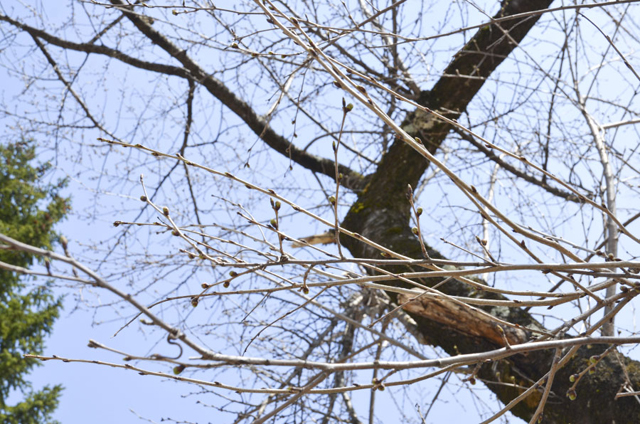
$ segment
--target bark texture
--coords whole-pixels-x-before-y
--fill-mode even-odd
[[[410,227],[410,207],[405,195],[408,184],[415,187],[430,164],[403,142],[397,140],[383,157],[374,173],[363,176],[342,164],[338,170],[344,174],[343,185],[358,192],[358,198],[342,222],[342,226],[413,259],[422,257],[421,247]],[[184,79],[199,84],[236,114],[258,136],[271,148],[305,168],[335,178],[334,160],[317,157],[293,146],[288,139],[279,134],[246,102],[192,59],[187,51],[180,48],[132,10],[129,4],[121,0],[110,1],[151,42],[166,52],[172,65],[145,61],[99,44],[70,42],[2,15],[0,21],[18,28],[47,43],[65,49],[110,57],[136,68]],[[584,377],[577,387],[577,399],[571,402],[565,395],[570,386],[569,376],[585,369],[591,356],[603,352],[607,346],[586,347],[579,350],[570,362],[556,374],[551,394],[545,408],[543,423],[640,423],[640,404],[631,397],[614,400],[615,395],[625,382],[637,389],[640,385],[640,363],[611,353],[599,363],[595,374]],[[538,13],[523,18],[506,20],[483,27],[454,57],[430,92],[424,91],[417,100],[420,104],[454,119],[460,116],[494,71],[518,46],[540,18]],[[414,318],[424,339],[451,354],[480,352],[504,346],[505,341],[519,343],[533,338],[532,329],[543,328],[523,309],[491,307],[483,308],[484,312],[521,326],[498,329],[493,321],[477,313],[446,301],[421,300],[407,304],[405,308]],[[527,355],[517,355],[505,360],[483,364],[476,374],[506,405],[550,370],[554,352],[538,352]],[[435,120],[427,112],[417,110],[407,115],[402,127],[412,135],[420,138],[431,153],[436,153],[452,128],[448,124]],[[496,19],[547,8],[551,0],[503,0]],[[486,291],[475,290],[459,281],[453,280],[439,287],[442,292],[452,295],[498,299],[502,297]],[[355,239],[342,237],[341,241],[354,257],[379,258],[379,252]],[[537,407],[542,394],[539,390],[511,410],[517,416],[530,419]],[[437,251],[428,248],[431,258],[443,258]],[[438,279],[425,279],[422,284],[434,285]],[[402,298],[390,293],[394,301],[407,301]],[[389,268],[393,272],[403,272],[405,268]]]
[[[403,142],[397,140],[390,148],[343,221],[343,226],[401,254],[414,258],[422,258],[421,246],[410,228],[410,206],[405,196],[408,184],[415,187],[429,165],[428,161]],[[640,423],[640,404],[630,397],[613,400],[625,381],[637,388],[640,383],[639,363],[615,354],[609,355],[597,365],[597,373],[583,377],[577,387],[577,399],[572,401],[565,395],[571,386],[570,376],[585,369],[591,356],[602,353],[607,346],[582,347],[569,363],[559,371],[555,378],[551,394],[545,408],[542,423]],[[421,95],[419,103],[454,119],[460,116],[491,74],[518,45],[539,19],[539,14],[520,19],[516,19],[481,28],[469,42],[457,53],[432,90]],[[452,355],[477,352],[505,346],[499,329],[457,306],[434,300],[410,303],[405,308],[418,323],[420,332],[429,343],[439,346]],[[482,365],[477,376],[506,404],[545,375],[551,367],[554,352],[538,352]],[[431,153],[436,153],[451,129],[449,125],[432,119],[431,115],[417,109],[404,120],[403,127],[410,135],[419,137]],[[490,307],[483,310],[497,317],[523,327],[542,328],[531,315],[522,309]],[[552,1],[505,1],[496,18],[547,8]],[[449,295],[502,298],[492,293],[477,291],[458,281],[449,281],[438,289]],[[359,241],[342,236],[341,241],[355,257],[380,258],[379,252]],[[527,421],[533,416],[542,394],[541,388],[511,411]],[[532,339],[532,332],[507,329],[505,337],[512,343]],[[428,248],[431,258],[443,258],[438,252]],[[390,293],[393,299],[400,302],[407,301]],[[438,280],[420,282],[432,286]],[[407,270],[396,268],[389,271],[400,272]]]

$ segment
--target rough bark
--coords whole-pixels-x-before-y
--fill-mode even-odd
[[[421,246],[411,230],[409,204],[405,197],[407,184],[415,187],[430,163],[403,142],[399,141],[392,145],[373,174],[364,177],[343,165],[340,170],[345,176],[342,184],[357,191],[366,184],[341,225],[406,256],[417,258],[422,256]],[[182,50],[176,46],[137,15],[130,12],[126,3],[120,0],[111,0],[149,40],[167,52],[176,65],[167,65],[147,62],[124,54],[118,50],[91,43],[75,43],[64,40],[0,14],[0,19],[46,42],[61,48],[112,57],[137,68],[179,77],[199,83],[237,115],[272,148],[304,167],[331,177],[335,174],[333,160],[316,157],[298,149],[269,126],[268,122],[220,81],[206,72]],[[640,405],[632,398],[613,399],[628,374],[630,384],[637,388],[640,384],[640,369],[638,362],[613,355],[607,356],[598,366],[598,372],[582,379],[577,389],[577,399],[571,403],[565,395],[570,385],[569,376],[585,369],[591,356],[603,352],[603,346],[581,348],[576,355],[555,377],[552,394],[545,409],[544,422],[557,423],[627,423],[640,422]],[[422,93],[418,102],[455,120],[462,114],[488,78],[538,21],[540,15],[536,14],[520,19],[507,20],[481,28],[453,59],[431,91]],[[503,346],[502,333],[487,320],[483,320],[444,301],[410,304],[406,308],[416,321],[425,340],[451,354],[478,352]],[[502,361],[484,364],[477,374],[505,404],[521,393],[522,389],[515,386],[528,387],[546,373],[551,366],[553,351],[525,355],[518,355]],[[417,110],[407,116],[403,124],[404,129],[421,139],[432,153],[436,153],[451,129],[449,125],[432,119],[427,112]],[[505,0],[496,18],[548,8],[551,0]],[[541,326],[522,309],[490,307],[484,311],[527,329]],[[445,293],[460,296],[501,298],[492,293],[475,290],[454,279],[438,289]],[[380,258],[376,250],[354,239],[342,238],[342,243],[356,257]],[[531,417],[541,396],[538,391],[511,411],[518,416],[526,419]],[[530,339],[533,333],[523,330],[507,330],[506,339],[513,343]],[[431,258],[443,258],[438,252],[429,248]],[[432,286],[437,280],[427,280],[421,282]]]
[[[343,226],[401,254],[414,258],[422,258],[421,246],[410,228],[410,207],[405,195],[408,183],[415,187],[430,163],[402,141],[396,141],[385,155],[377,169],[343,221]],[[577,399],[571,402],[566,395],[571,384],[568,377],[585,369],[591,356],[603,352],[607,347],[596,346],[581,348],[570,362],[557,373],[545,410],[543,423],[625,423],[640,422],[640,404],[633,398],[614,399],[627,374],[633,387],[640,385],[640,364],[621,356],[609,355],[598,365],[596,374],[584,377],[577,387]],[[456,120],[464,111],[490,75],[515,48],[539,19],[538,15],[481,28],[454,58],[432,90],[420,96],[419,103]],[[488,323],[475,322],[468,312],[442,302],[411,304],[405,308],[418,323],[420,332],[429,343],[440,347],[450,354],[478,352],[504,346],[499,332]],[[541,352],[514,356],[507,360],[483,364],[477,374],[505,405],[524,390],[513,386],[529,387],[550,370],[554,352]],[[417,109],[404,120],[403,128],[413,136],[419,136],[432,154],[437,151],[451,129],[449,125],[433,120],[429,114]],[[529,328],[541,326],[523,309],[490,307],[483,309],[496,317]],[[502,9],[494,18],[547,8],[552,1],[504,1]],[[450,295],[501,298],[493,293],[477,291],[458,281],[449,281],[438,289]],[[355,257],[380,258],[379,252],[359,241],[342,236],[341,241]],[[531,419],[543,392],[537,391],[511,411],[523,419]],[[511,342],[529,340],[533,334],[527,332],[506,335]],[[431,258],[443,258],[439,253],[429,248]],[[456,325],[456,317],[459,321],[475,324],[466,326]],[[425,280],[422,284],[433,285],[436,281]],[[395,272],[407,269],[389,269]]]

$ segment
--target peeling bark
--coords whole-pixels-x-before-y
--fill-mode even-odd
[[[410,258],[422,258],[421,246],[410,228],[410,208],[405,196],[408,183],[415,187],[430,164],[402,141],[397,140],[383,157],[377,169],[343,221],[342,226]],[[640,363],[620,356],[620,361],[611,354],[598,364],[596,374],[584,377],[577,387],[578,398],[571,402],[565,394],[572,384],[568,377],[585,369],[592,355],[601,353],[607,348],[600,346],[580,348],[571,361],[557,373],[541,422],[548,423],[640,423],[640,404],[633,398],[614,399],[623,383],[628,382],[635,388],[640,387]],[[512,20],[482,28],[456,55],[432,90],[420,96],[419,103],[452,119],[458,118],[494,70],[513,51],[540,17],[536,15],[519,20]],[[443,299],[421,299],[407,304],[404,308],[417,323],[421,335],[431,344],[442,348],[450,355],[477,352],[511,344],[525,342],[533,337],[526,330],[503,329],[504,336],[494,323],[471,310]],[[531,386],[550,370],[554,352],[538,352],[525,355],[515,355],[506,360],[483,364],[476,375],[506,404]],[[417,109],[406,117],[402,127],[413,136],[420,137],[430,153],[435,153],[451,129],[449,125],[432,119],[430,115]],[[528,328],[541,326],[528,312],[520,309],[495,307],[482,310],[507,321]],[[549,7],[551,1],[505,1],[496,18]],[[498,295],[475,290],[454,279],[437,288],[448,295],[501,299]],[[510,411],[517,416],[527,420],[533,416],[542,394],[543,384],[538,390]],[[380,258],[379,252],[363,243],[342,235],[341,242],[356,257]],[[391,298],[399,304],[411,299],[390,293]],[[438,252],[428,247],[431,258],[444,258]],[[419,281],[431,287],[440,280],[433,279]],[[392,272],[404,272],[406,268],[388,268]],[[406,287],[407,283],[397,282],[398,286]]]
[[[486,340],[498,346],[507,347],[513,344],[526,343],[530,338],[530,334],[522,328],[504,327],[488,316],[480,313],[474,308],[468,307],[444,298],[435,298],[422,297],[418,294],[414,296],[399,294],[397,300],[402,305],[404,310],[413,314],[446,326],[452,330],[471,337],[478,337]]]

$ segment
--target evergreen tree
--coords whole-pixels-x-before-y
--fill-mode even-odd
[[[62,306],[62,298],[55,299],[47,285],[26,284],[28,278],[0,269],[0,422],[7,424],[31,424],[52,423],[51,415],[57,406],[62,387],[58,385],[51,387],[47,386],[38,391],[32,389],[27,376],[38,361],[22,357],[24,353],[41,354],[44,346],[44,337],[49,334]],[[0,146],[0,233],[41,248],[51,248],[54,243],[63,241],[53,230],[54,225],[62,219],[69,210],[69,199],[61,196],[60,191],[66,186],[66,180],[61,180],[54,184],[45,184],[41,182],[50,168],[50,163],[34,167],[35,149],[32,143],[24,141]],[[33,266],[34,257],[23,252],[15,252],[0,249],[0,261],[22,267]],[[7,398],[12,393],[22,393],[22,400],[14,405],[7,405]]]

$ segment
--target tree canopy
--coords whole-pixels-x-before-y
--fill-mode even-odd
[[[54,297],[50,288],[45,284],[39,284],[33,279],[27,282],[19,270],[32,267],[37,257],[28,253],[3,249],[0,253],[0,262],[15,269],[0,269],[0,421],[10,424],[45,423],[53,422],[50,417],[57,406],[62,387],[58,385],[45,387],[39,390],[33,390],[28,380],[28,374],[40,361],[22,356],[26,353],[42,354],[45,346],[44,338],[51,333],[55,319],[59,316],[62,300]],[[59,195],[66,183],[63,179],[56,184],[44,184],[41,180],[50,168],[49,164],[34,166],[35,150],[33,143],[23,141],[0,146],[0,233],[41,248],[50,249],[58,238],[53,228],[69,211],[69,199]],[[16,394],[20,401],[13,405],[8,399],[11,394]]]
[[[199,385],[207,402],[232,422],[376,422],[382,391],[402,400],[396,410],[407,421],[424,422],[444,387],[456,383],[474,393],[481,382],[503,406],[479,408],[479,422],[492,422],[510,413],[529,422],[637,422],[640,418],[640,369],[632,349],[640,340],[631,323],[639,276],[638,247],[638,86],[636,1],[573,4],[539,0],[470,2],[352,1],[131,2],[111,0],[107,3],[71,1],[64,16],[53,15],[46,5],[2,7],[3,64],[8,74],[24,84],[19,98],[4,102],[5,118],[40,140],[47,154],[94,195],[85,213],[96,226],[109,220],[115,227],[101,233],[83,262],[17,235],[0,236],[8,250],[50,258],[54,277],[74,282],[95,296],[87,302],[120,318],[118,331],[153,331],[159,344],[132,346],[128,352],[113,351],[106,342],[92,341],[90,346],[120,354],[123,368]],[[425,400],[424,387],[435,393]]]

